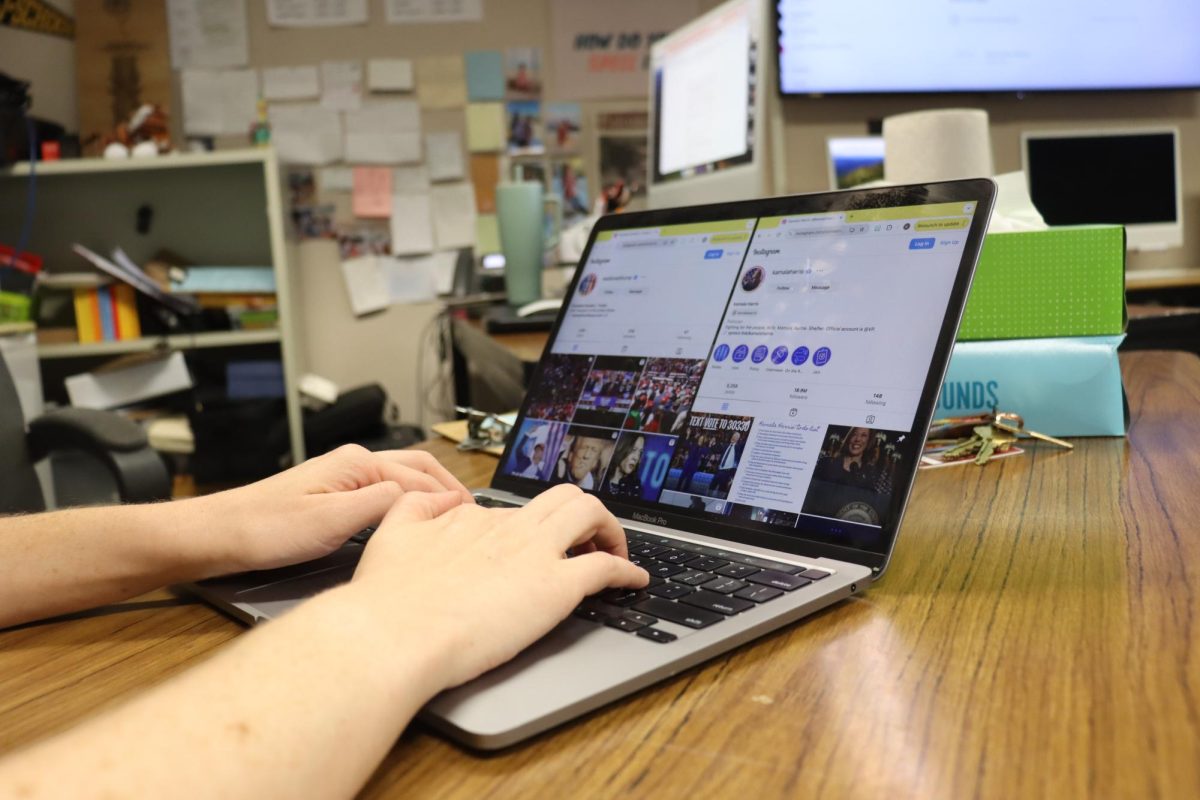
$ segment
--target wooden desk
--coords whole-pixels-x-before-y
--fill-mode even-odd
[[[1021,458],[921,473],[890,571],[864,595],[513,750],[489,757],[467,753],[417,726],[404,735],[365,789],[367,797],[713,797],[752,793],[756,798],[869,796],[924,797],[1200,797],[1200,474],[1200,359],[1181,353],[1139,352],[1123,356],[1133,424],[1129,438],[1080,440],[1072,454],[1035,446]],[[62,728],[88,713],[176,672],[237,635],[241,628],[202,605],[121,613],[0,634],[0,750]],[[496,464],[489,457],[458,454],[442,441],[425,444],[470,484],[482,486]]]

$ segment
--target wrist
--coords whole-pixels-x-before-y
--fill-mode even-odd
[[[413,712],[447,686],[447,676],[451,673],[456,647],[450,631],[421,623],[422,613],[411,611],[397,611],[386,596],[380,596],[366,581],[353,581],[325,592],[305,603],[297,612],[304,609],[337,631],[336,638],[345,640],[384,691],[399,693],[397,703],[414,703]]]
[[[235,489],[225,492],[154,505],[148,507],[164,517],[160,528],[165,534],[172,558],[189,573],[180,580],[198,580],[248,570],[241,555],[243,537],[241,533],[243,514],[237,507]]]

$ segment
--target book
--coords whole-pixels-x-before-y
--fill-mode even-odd
[[[116,328],[112,294],[109,286],[102,286],[95,289],[97,305],[103,341],[116,341],[118,337]]]
[[[126,284],[116,284],[112,288],[114,310],[118,325],[118,335],[121,340],[136,339],[141,338],[141,329],[136,304],[136,299],[133,288]]]
[[[98,302],[94,304],[96,288],[86,289],[74,289],[74,304],[78,341],[82,343],[90,343],[102,340],[98,316]]]

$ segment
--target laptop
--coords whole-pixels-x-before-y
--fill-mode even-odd
[[[601,498],[627,529],[631,557],[653,576],[645,590],[612,590],[587,599],[553,631],[505,665],[433,699],[419,716],[454,740],[481,750],[505,747],[557,726],[862,591],[885,572],[896,539],[991,212],[995,184],[981,179],[826,193],[606,216],[596,223],[490,487],[476,494],[483,505],[520,505],[554,483],[571,482]],[[204,582],[191,588],[231,615],[250,623],[274,617],[318,591],[349,579],[363,546],[361,534],[331,556],[307,564]]]

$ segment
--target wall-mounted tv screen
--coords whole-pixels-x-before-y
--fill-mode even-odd
[[[1086,0],[908,0],[904,2],[842,3],[826,0],[777,0],[779,87],[784,95],[912,93],[1077,91],[1200,88],[1200,3],[1195,0],[1141,0],[1135,3]]]

